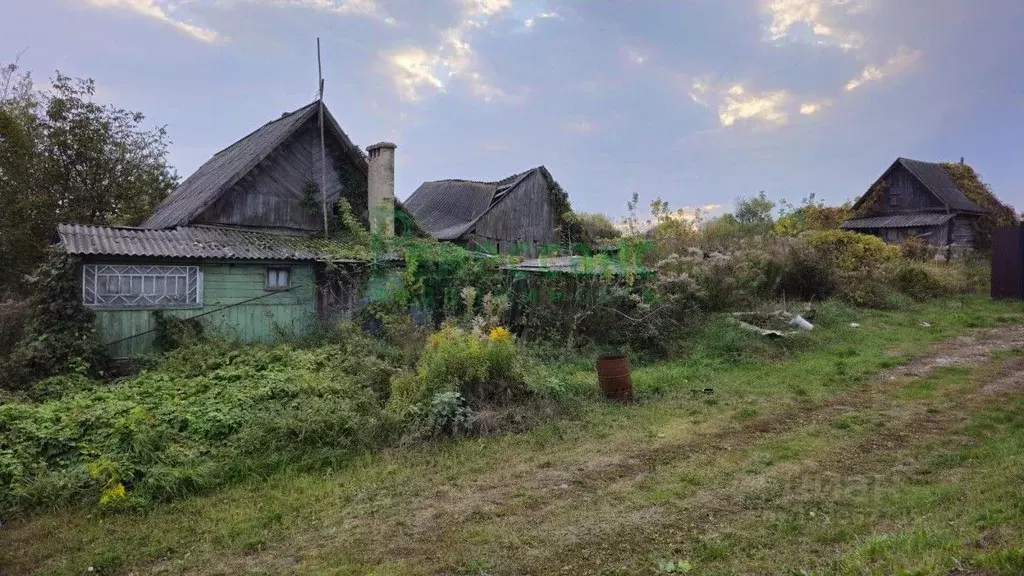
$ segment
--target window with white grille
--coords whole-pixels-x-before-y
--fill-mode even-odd
[[[202,273],[199,266],[165,266],[86,264],[83,268],[83,301],[86,306],[97,308],[196,308],[202,306]]]

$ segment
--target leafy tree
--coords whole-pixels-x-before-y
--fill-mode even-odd
[[[577,217],[583,227],[590,235],[593,239],[610,239],[619,238],[622,234],[609,217],[600,213],[578,213]]]
[[[775,207],[775,203],[769,199],[764,191],[760,191],[758,195],[752,198],[742,198],[738,199],[736,209],[734,215],[737,221],[742,224],[770,227],[774,221],[772,216],[772,212]]]
[[[143,220],[176,184],[177,174],[166,162],[168,139],[166,128],[143,129],[143,114],[93,102],[95,83],[89,79],[74,79],[58,72],[47,91],[36,90],[30,73],[22,72],[16,63],[0,69],[0,206],[0,264],[7,273],[0,280],[0,292],[24,292],[22,278],[39,263],[58,223],[130,225]]]

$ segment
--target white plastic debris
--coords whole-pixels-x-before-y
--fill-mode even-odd
[[[860,328],[861,325],[860,324],[856,322],[849,323],[851,328]]]
[[[810,331],[814,329],[813,325],[801,316],[797,315],[790,320],[790,325],[795,326],[803,330]]]
[[[927,322],[922,322],[920,327],[929,328],[931,327],[931,324]]]

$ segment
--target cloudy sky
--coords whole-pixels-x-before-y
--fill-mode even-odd
[[[632,191],[646,202],[660,196],[674,207],[731,206],[737,197],[766,192],[795,202],[811,193],[835,203],[861,194],[897,155],[935,161],[968,158],[1004,200],[1024,209],[1024,34],[1024,2],[1015,0],[22,0],[3,0],[0,22],[0,62],[27,48],[20,62],[43,81],[55,71],[97,79],[97,99],[144,112],[154,124],[166,124],[172,137],[171,161],[185,176],[217,151],[267,121],[313,100],[316,89],[315,37],[322,37],[328,106],[348,133],[361,146],[388,139],[398,143],[397,195],[404,199],[422,181],[452,177],[491,180],[540,164],[548,166],[579,210],[622,214]]]

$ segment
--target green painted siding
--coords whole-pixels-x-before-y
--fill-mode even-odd
[[[315,327],[315,279],[312,265],[304,263],[270,264],[233,263],[204,263],[203,268],[203,307],[183,310],[164,310],[167,316],[187,318],[209,313],[200,318],[206,330],[224,337],[248,341],[271,341],[281,333],[305,335]],[[110,343],[154,329],[153,310],[108,310],[96,309],[97,327],[102,342]],[[110,345],[107,350],[114,358],[125,358],[152,351],[154,337],[152,333]],[[289,267],[291,291],[275,293],[265,291],[266,269],[268,267]]]

